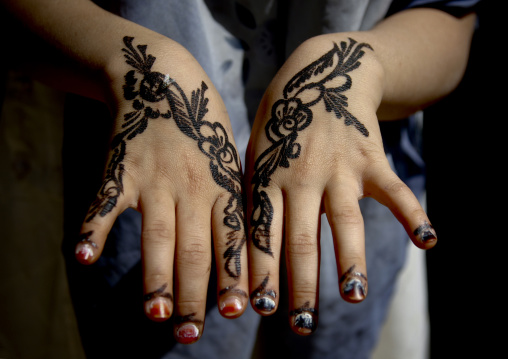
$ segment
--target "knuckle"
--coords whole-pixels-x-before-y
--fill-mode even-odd
[[[164,273],[164,271],[160,268],[156,267],[146,271],[144,276],[145,282],[150,283],[167,283],[168,281],[169,273]]]
[[[178,299],[178,305],[180,306],[184,306],[188,308],[201,308],[206,302],[206,300],[194,299],[199,296],[194,296],[194,298],[193,299],[181,298]]]
[[[147,240],[161,242],[163,243],[172,240],[174,235],[173,231],[170,227],[168,223],[162,220],[156,220],[151,223],[145,227],[143,227],[142,234],[143,238]]]
[[[203,188],[208,184],[209,180],[209,174],[205,171],[202,163],[198,160],[197,156],[188,154],[184,156],[183,161],[184,167],[182,173],[182,178],[185,184],[186,192],[190,195],[194,196],[198,195],[202,195],[207,192]]]
[[[316,244],[317,244],[316,236],[309,233],[297,233],[299,234],[292,235],[289,240],[287,246],[287,251],[289,254],[304,255],[316,254],[317,250]]]
[[[295,301],[300,301],[305,302],[316,297],[317,291],[317,287],[315,283],[311,283],[309,282],[305,283],[304,281],[297,283],[297,287],[294,288],[293,293],[293,297]]]
[[[205,245],[202,241],[195,240],[191,240],[184,244],[185,245],[180,245],[177,251],[177,260],[179,264],[188,267],[200,267],[209,266],[211,259],[211,254],[210,247]]]
[[[360,210],[358,206],[351,204],[343,204],[334,209],[331,217],[331,221],[335,224],[348,224],[359,225],[363,223],[363,219]]]
[[[411,190],[400,180],[398,179],[395,179],[385,185],[384,190],[389,194],[395,195],[396,194],[404,194]]]

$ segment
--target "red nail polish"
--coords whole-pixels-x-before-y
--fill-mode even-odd
[[[177,329],[176,334],[177,337],[179,342],[183,344],[190,344],[194,342],[198,339],[199,335],[199,331],[197,327],[193,324],[192,323],[188,323],[181,326]]]
[[[240,300],[236,298],[232,297],[225,299],[221,304],[221,312],[224,316],[229,317],[233,317],[237,315],[241,312],[242,308],[242,304]]]
[[[76,247],[76,249],[75,254],[78,261],[83,264],[87,265],[92,263],[94,259],[94,247],[91,243],[87,242],[80,242]]]
[[[171,313],[168,304],[164,298],[159,297],[147,303],[147,312],[150,318],[155,321],[164,321],[171,317]]]

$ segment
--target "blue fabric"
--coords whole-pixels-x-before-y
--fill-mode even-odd
[[[435,8],[449,13],[455,16],[459,17],[464,15],[474,10],[482,0],[395,0],[392,5],[388,13],[390,15],[396,12],[410,8],[423,7]]]

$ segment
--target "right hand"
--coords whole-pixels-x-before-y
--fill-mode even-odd
[[[219,95],[198,63],[182,46],[166,38],[139,36],[135,38],[127,36],[118,40],[118,54],[106,71],[111,83],[115,118],[115,129],[103,183],[82,225],[80,240],[76,248],[76,259],[85,264],[92,264],[97,260],[103,250],[107,235],[118,215],[131,206],[142,213],[142,254],[146,315],[154,321],[166,320],[175,312],[175,338],[182,343],[191,343],[199,339],[203,329],[207,289],[211,263],[211,235],[213,240],[218,272],[218,301],[221,314],[229,318],[239,317],[246,308],[248,300],[247,289],[245,236],[241,188],[241,166],[225,107]]]

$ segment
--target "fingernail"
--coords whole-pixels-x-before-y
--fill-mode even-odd
[[[92,263],[94,258],[94,250],[97,246],[93,242],[89,241],[84,241],[79,243],[78,243],[76,247],[75,254],[78,261],[83,264],[87,265]]]
[[[250,297],[252,305],[257,309],[262,312],[264,312],[260,314],[268,314],[274,310],[276,306],[275,300],[276,296],[276,292],[273,290],[266,290],[269,280],[269,275],[267,275],[259,286],[251,293]]]
[[[310,334],[315,331],[317,324],[313,313],[309,311],[304,310],[295,314],[293,312],[292,321],[292,325],[294,329],[298,334],[302,335],[306,335]]]
[[[182,325],[178,328],[176,332],[176,336],[179,342],[183,344],[190,344],[194,342],[198,339],[199,335],[199,331],[196,325],[195,325],[191,323],[187,323],[183,325]]]
[[[275,308],[275,303],[274,299],[270,296],[266,295],[262,296],[258,293],[259,297],[255,298],[254,301],[254,306],[259,310],[267,313],[273,311]]]
[[[220,309],[220,311],[224,316],[229,317],[233,317],[237,315],[242,311],[243,307],[242,303],[238,298],[234,297],[228,297],[228,298],[221,302]]]
[[[168,299],[164,297],[158,297],[149,301],[145,304],[145,308],[146,312],[151,319],[157,321],[163,321],[168,319],[171,315],[170,308],[169,310],[170,304]]]
[[[425,243],[437,240],[436,232],[431,224],[427,222],[425,222],[425,223],[417,228],[413,233],[417,238],[421,241]]]
[[[358,302],[362,301],[366,298],[368,287],[368,281],[366,276],[362,273],[354,270],[356,266],[354,265],[347,270],[339,280],[341,286],[341,290],[345,299],[352,302]]]
[[[358,279],[355,278],[350,280],[345,283],[343,288],[343,292],[347,297],[353,301],[362,301],[366,296],[366,289],[364,284]]]

